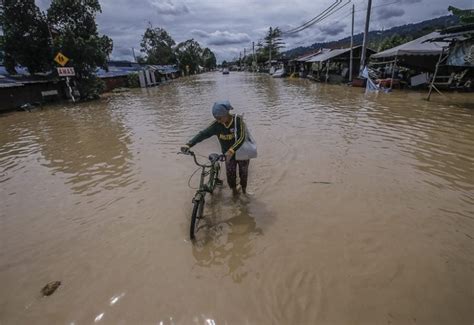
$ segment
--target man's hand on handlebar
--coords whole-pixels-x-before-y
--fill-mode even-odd
[[[181,152],[181,153],[185,154],[189,154],[190,152],[190,147],[186,145],[184,146],[183,146],[180,148]]]

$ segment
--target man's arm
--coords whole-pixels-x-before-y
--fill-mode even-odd
[[[212,122],[207,128],[199,132],[199,133],[186,143],[186,144],[189,148],[202,141],[216,134],[216,131],[217,121]]]

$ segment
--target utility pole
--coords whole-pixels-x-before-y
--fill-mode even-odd
[[[271,69],[271,62],[272,46],[272,39],[270,35],[269,46],[269,57],[270,71]]]
[[[271,62],[272,46],[272,40],[273,32],[272,27],[270,27],[269,32],[269,62],[270,66],[269,71],[270,73],[271,67]]]
[[[254,72],[255,72],[256,67],[255,52],[254,42],[252,42],[252,46],[253,60],[253,64],[252,64]]]
[[[365,66],[366,62],[366,49],[368,40],[368,36],[370,17],[372,0],[368,0],[367,10],[365,28],[362,48],[360,66],[359,75],[361,74]]]
[[[134,49],[132,46],[132,51],[134,59],[134,62],[137,63],[137,60]]]
[[[246,48],[244,48],[244,54],[243,58],[244,62],[244,69],[246,65],[245,59],[246,61]]]
[[[353,65],[353,43],[354,25],[354,18],[355,6],[353,3],[352,10],[352,25],[351,30],[350,49],[350,53],[349,72],[349,81],[352,81]]]
[[[241,70],[241,56],[242,52],[239,52],[239,70]]]

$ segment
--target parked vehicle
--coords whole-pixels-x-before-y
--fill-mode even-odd
[[[272,74],[272,77],[276,78],[280,78],[284,77],[286,72],[284,68],[281,68],[277,70]]]

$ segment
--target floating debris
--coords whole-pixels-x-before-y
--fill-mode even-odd
[[[41,290],[41,294],[42,292],[43,296],[49,296],[53,294],[61,284],[61,281],[53,281],[45,285]]]
[[[314,181],[311,183],[316,184],[332,184],[332,182],[320,181]]]

